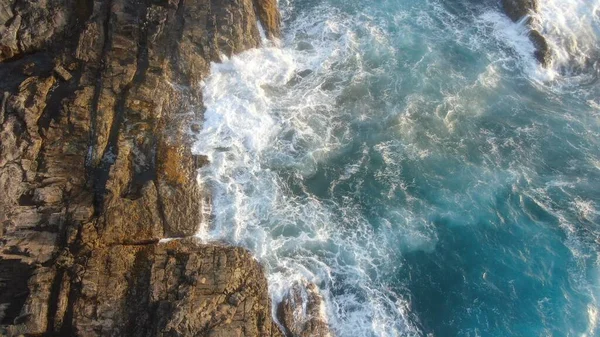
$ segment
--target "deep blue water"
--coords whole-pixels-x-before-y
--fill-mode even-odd
[[[280,0],[285,27],[281,43],[250,51],[215,65],[204,87],[206,109],[204,128],[195,150],[210,157],[211,164],[198,175],[203,185],[212,190],[213,221],[199,234],[207,240],[225,240],[248,247],[267,268],[273,298],[277,302],[294,281],[307,280],[318,285],[325,299],[325,314],[335,334],[346,336],[599,336],[598,320],[600,223],[600,93],[597,66],[584,57],[597,55],[600,30],[600,1],[554,0],[544,2],[536,22],[555,50],[555,63],[546,70],[535,63],[525,27],[507,20],[496,1],[403,0],[391,1],[337,0]]]

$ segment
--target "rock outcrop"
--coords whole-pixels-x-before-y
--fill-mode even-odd
[[[277,308],[277,318],[282,325],[286,336],[291,337],[313,337],[317,336],[324,337],[328,337],[332,336],[325,316],[323,299],[318,290],[315,284],[307,282],[296,282],[289,290]]]
[[[189,134],[199,130],[188,126],[201,119],[202,101],[198,91],[201,79],[208,73],[211,61],[260,45],[259,20],[270,37],[279,36],[279,13],[273,0],[7,0],[0,2],[0,168],[0,335],[108,336],[280,336],[279,330],[273,325],[265,277],[256,261],[243,249],[200,244],[189,238],[159,244],[161,238],[182,238],[194,235],[202,218],[203,204],[211,201],[196,183],[196,170],[207,161],[190,154]]]
[[[538,0],[502,0],[502,6],[506,14],[512,21],[517,22],[530,15],[537,12],[539,7]],[[525,23],[531,28],[529,37],[535,48],[534,56],[541,65],[545,67],[549,65],[551,61],[551,51],[546,40],[540,32],[532,27],[533,22],[530,17]]]

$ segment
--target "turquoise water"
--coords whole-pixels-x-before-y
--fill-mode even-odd
[[[203,89],[206,109],[203,129],[194,151],[207,155],[212,163],[199,173],[200,184],[212,191],[211,220],[199,234],[205,240],[223,240],[248,247],[267,268],[273,301],[279,301],[293,282],[307,280],[317,284],[325,300],[324,315],[337,336],[599,336],[600,158],[600,91],[597,58],[600,15],[600,1],[547,0],[535,22],[554,48],[556,62],[548,69],[539,68],[532,56],[533,48],[522,25],[510,22],[501,12],[496,1],[442,1],[281,0],[284,28],[282,40],[214,65]]]

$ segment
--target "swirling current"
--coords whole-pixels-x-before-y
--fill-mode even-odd
[[[536,63],[525,23],[513,23],[503,14],[497,1],[453,0],[279,0],[284,22],[281,40],[212,65],[212,75],[203,83],[204,121],[193,151],[207,156],[211,163],[199,171],[199,182],[212,193],[211,218],[198,235],[206,241],[219,240],[246,247],[265,265],[273,301],[278,302],[294,280],[307,280],[316,284],[325,298],[324,315],[336,336],[600,336],[600,93],[599,74],[600,0],[542,0],[534,25],[546,36],[553,53],[553,63],[545,69]]]

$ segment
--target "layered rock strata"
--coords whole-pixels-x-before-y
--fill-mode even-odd
[[[502,0],[501,3],[506,14],[512,21],[517,22],[538,11],[539,5],[538,0]],[[540,32],[533,27],[532,19],[529,17],[526,22],[526,23],[530,28],[529,38],[533,44],[535,48],[534,56],[542,66],[547,67],[550,63],[552,54],[549,46],[546,40]]]
[[[0,335],[95,336],[280,336],[280,332],[272,320],[266,281],[259,264],[242,248],[200,244],[191,238],[159,243],[161,238],[184,238],[195,234],[203,215],[201,209],[210,199],[195,182],[196,169],[207,162],[204,158],[190,155],[189,134],[198,131],[202,107],[199,86],[212,61],[260,45],[259,20],[270,37],[279,36],[279,14],[274,0],[3,0],[0,4],[0,202]]]

